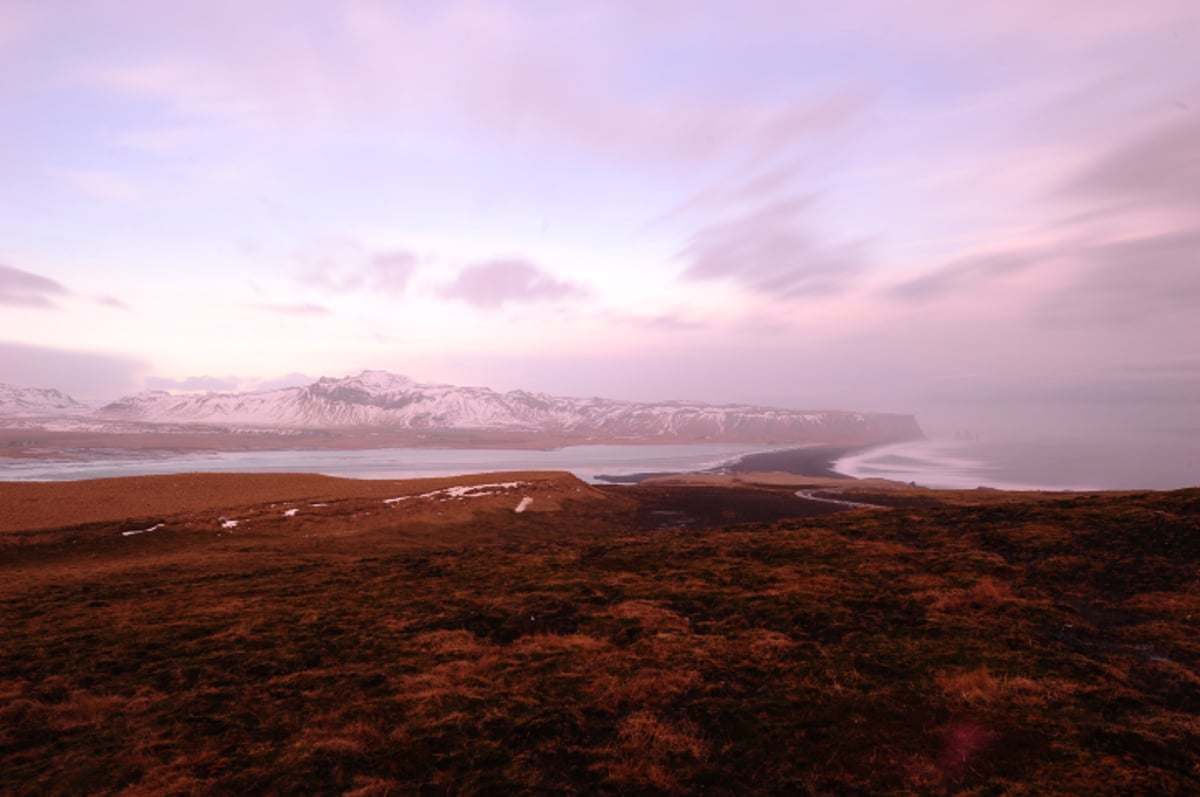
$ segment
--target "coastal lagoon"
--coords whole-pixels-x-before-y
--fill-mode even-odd
[[[91,450],[86,456],[0,460],[0,481],[51,481],[196,472],[311,473],[350,478],[397,479],[450,476],[478,472],[520,470],[566,470],[587,481],[598,481],[601,476],[627,476],[641,473],[702,471],[718,467],[752,453],[797,448],[795,444],[784,445],[714,444],[660,445],[584,445],[542,450],[406,448],[210,452],[181,454],[120,450]]]
[[[395,479],[450,476],[478,472],[517,470],[564,470],[592,483],[639,474],[707,471],[731,465],[749,454],[802,449],[796,445],[713,444],[585,445],[542,450],[405,448],[167,453],[112,449],[75,452],[71,456],[0,460],[0,481],[52,481],[194,472],[313,473],[350,478]],[[918,440],[851,451],[836,460],[833,470],[854,478],[883,478],[938,489],[1076,490],[1170,489],[1200,485],[1200,444],[1192,437],[1184,435],[1116,441],[1075,438],[1005,441]]]

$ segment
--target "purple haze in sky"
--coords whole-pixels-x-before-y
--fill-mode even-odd
[[[0,0],[0,383],[60,388],[86,399],[141,389],[251,388],[299,374],[342,375],[377,367],[432,381],[650,400],[677,398],[915,412],[930,433],[1114,435],[1144,428],[1200,444],[1200,6],[1192,0],[953,2],[673,2],[610,3],[86,0],[69,4]]]

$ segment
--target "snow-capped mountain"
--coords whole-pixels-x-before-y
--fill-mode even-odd
[[[115,421],[290,428],[340,429],[366,427],[435,432],[441,430],[497,430],[563,434],[587,438],[804,442],[883,442],[923,436],[913,416],[831,411],[801,411],[740,405],[712,405],[695,402],[644,403],[594,398],[567,398],[523,391],[500,393],[487,388],[424,384],[382,371],[367,371],[351,378],[323,378],[308,386],[244,393],[211,393],[203,395],[175,395],[161,391],[149,391],[126,397],[99,409],[95,417]]]
[[[21,417],[35,417],[69,415],[80,415],[90,413],[92,408],[55,389],[33,388],[24,388],[0,384],[0,416]]]

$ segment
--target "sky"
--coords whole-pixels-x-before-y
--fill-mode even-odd
[[[1019,423],[1111,425],[1149,416],[1200,436],[1200,5],[1191,0],[1055,0],[859,2],[411,2],[364,0],[62,0],[0,0],[0,383],[63,389],[81,398],[111,398],[141,389],[248,390],[384,368],[422,381],[649,400],[675,398],[917,413],[927,428]]]

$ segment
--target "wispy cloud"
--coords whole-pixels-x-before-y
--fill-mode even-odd
[[[80,192],[92,198],[106,202],[123,204],[138,201],[145,196],[145,188],[131,177],[114,171],[94,169],[64,169],[59,172],[65,180]]]
[[[41,308],[55,308],[54,298],[65,296],[70,293],[63,285],[52,279],[8,266],[0,264],[0,304]]]
[[[338,239],[307,249],[295,255],[302,268],[296,278],[300,283],[339,293],[366,291],[396,297],[404,294],[411,279],[418,269],[419,257],[411,251],[396,249],[373,252],[357,241]]]
[[[1068,197],[1091,201],[1106,200],[1115,204],[1115,212],[1132,207],[1179,208],[1194,212],[1200,211],[1200,143],[1200,108],[1193,112],[1181,112],[1110,151],[1103,152],[1061,188]]]
[[[622,326],[652,332],[685,332],[709,329],[712,324],[690,317],[685,311],[676,311],[653,314],[637,313],[630,313],[618,310],[607,310],[598,314],[605,324],[614,327]]]
[[[331,311],[326,306],[314,303],[299,302],[291,303],[254,303],[253,307],[270,312],[284,315],[299,316],[314,316],[329,315]]]
[[[1150,325],[1168,320],[1172,317],[1195,320],[1200,303],[1200,226],[1191,230],[1137,237],[1099,244],[1082,249],[1077,256],[1086,266],[1076,279],[1069,282],[1053,300],[1041,308],[1039,319],[1054,324],[1078,324],[1099,325],[1118,335],[1124,325]],[[1162,341],[1168,350],[1176,345],[1176,341]]]
[[[682,275],[684,279],[698,281],[727,280],[754,292],[783,299],[834,294],[847,289],[866,267],[866,246],[863,242],[832,244],[821,241],[813,231],[808,215],[812,199],[786,198],[761,206],[730,221],[714,224],[697,231],[679,256],[689,263]]]
[[[109,295],[103,295],[96,298],[96,302],[101,305],[117,309],[128,310],[132,309],[130,305],[119,298]]]
[[[556,279],[528,261],[517,259],[504,259],[475,264],[462,269],[452,283],[443,288],[442,295],[447,298],[460,300],[476,307],[488,309],[499,307],[507,303],[528,303],[554,301],[586,295],[586,291],[582,287],[570,282]]]
[[[400,295],[404,293],[411,278],[417,267],[417,256],[407,251],[391,251],[376,254],[371,257],[366,268],[368,282],[373,290],[393,295]]]
[[[238,389],[240,384],[238,380],[232,377],[216,377],[204,375],[206,376],[191,376],[180,379],[174,379],[159,377],[149,377],[146,381],[147,388],[161,390],[185,392],[211,391],[216,392],[232,391]]]
[[[904,281],[888,290],[891,296],[905,301],[924,302],[944,299],[949,295],[966,289],[975,290],[985,286],[991,281],[1026,270],[1041,262],[1053,259],[1053,255],[1038,249],[1029,249],[973,255],[956,259],[918,277]]]

